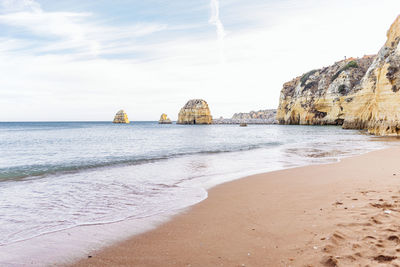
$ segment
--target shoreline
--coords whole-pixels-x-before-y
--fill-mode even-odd
[[[276,266],[314,264],[318,265],[340,263],[352,264],[354,261],[375,264],[379,261],[395,263],[397,259],[396,252],[389,245],[385,246],[385,242],[393,242],[387,238],[396,239],[390,235],[384,239],[374,235],[387,233],[378,229],[393,223],[391,219],[397,215],[395,200],[400,188],[396,188],[396,175],[400,176],[400,171],[396,166],[396,155],[400,150],[397,146],[348,158],[343,158],[337,163],[306,166],[254,175],[219,185],[210,189],[208,198],[176,215],[172,219],[156,228],[90,254],[90,258],[75,262],[71,266],[127,265],[142,266],[203,266],[211,265],[250,266],[271,265]],[[370,251],[372,239],[376,249]],[[376,164],[380,164],[381,168],[375,169]],[[382,211],[382,207],[391,208]],[[343,243],[352,245],[348,248]],[[372,236],[371,240],[363,238]],[[382,206],[378,202],[387,203]],[[372,232],[363,236],[365,232]]]
[[[178,208],[160,213],[155,215],[142,217],[131,217],[119,221],[75,226],[70,228],[41,234],[34,237],[16,241],[5,245],[0,246],[0,265],[24,266],[28,265],[32,266],[63,265],[80,260],[85,256],[92,254],[92,251],[98,251],[154,229],[172,220],[176,216],[191,209],[195,204],[182,208]],[[325,158],[323,163],[310,162],[304,165],[286,167],[283,169],[260,169],[249,171],[242,171],[238,173],[228,173],[217,179],[211,179],[204,184],[204,189],[207,194],[210,189],[220,185],[255,175],[265,173],[304,166],[311,166],[321,164],[326,164],[338,161],[342,158],[352,156],[345,156],[338,158]],[[60,245],[59,240],[64,240]]]
[[[94,224],[74,226],[74,227],[53,232],[45,233],[35,237],[11,243],[0,247],[0,264],[16,266],[25,266],[64,265],[73,263],[92,254],[93,251],[100,251],[135,237],[148,231],[155,229],[172,220],[177,216],[192,209],[195,205],[191,205],[183,208],[178,208],[149,217],[137,218],[128,218],[124,220],[115,222]],[[301,164],[296,166],[287,166],[283,169],[261,169],[250,171],[245,171],[226,174],[216,180],[212,179],[204,185],[207,192],[216,187],[252,176],[281,171],[294,168],[300,168],[306,166],[317,166],[323,164],[335,163],[346,158],[362,155],[369,152],[364,152],[363,154],[343,155],[339,157],[326,157],[323,162],[316,162],[311,161],[305,164]],[[378,142],[385,142],[387,147],[387,141],[398,140],[391,138],[379,138]]]

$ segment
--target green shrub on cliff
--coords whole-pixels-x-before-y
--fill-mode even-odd
[[[337,72],[333,75],[331,81],[333,82],[342,72],[347,70],[351,68],[357,68],[359,67],[356,61],[352,60],[354,61],[351,61],[342,68]]]
[[[313,70],[307,73],[302,76],[300,82],[301,80],[301,86],[304,86],[311,75],[312,75],[318,71],[319,70]]]
[[[357,68],[359,67],[356,61],[352,60],[354,61],[350,61],[343,69],[344,70],[346,70],[350,68]]]

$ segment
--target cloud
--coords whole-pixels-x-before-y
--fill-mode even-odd
[[[176,25],[170,21],[157,21],[153,18],[129,21],[123,24],[108,21],[92,10],[68,12],[64,10],[50,12],[41,7],[37,10],[26,8],[0,14],[0,72],[5,79],[0,79],[0,121],[15,120],[111,120],[115,112],[124,107],[132,120],[157,120],[162,112],[175,119],[181,106],[190,98],[203,98],[208,101],[214,116],[231,116],[234,112],[277,107],[280,89],[283,83],[309,70],[328,65],[346,56],[361,56],[365,53],[376,53],[385,40],[385,34],[400,7],[398,0],[384,0],[380,2],[369,0],[347,2],[343,0],[333,1],[304,1],[304,6],[292,5],[287,1],[253,1],[244,3],[237,0],[224,0],[222,4],[224,25],[229,26],[229,34],[224,36],[224,48],[225,64],[221,67],[219,59],[220,51],[215,39],[215,31],[208,20],[208,9],[200,10],[203,23],[188,21]],[[57,24],[60,30],[55,29],[46,24]],[[11,29],[8,36],[7,26]]]
[[[162,31],[167,30],[167,25],[155,23],[137,23],[133,25],[123,26],[116,26],[104,25],[96,21],[92,13],[84,12],[47,12],[43,11],[39,4],[31,0],[17,1],[9,1],[2,4],[8,12],[0,15],[0,25],[16,28],[22,37],[26,36],[25,43],[37,44],[36,47],[29,47],[31,53],[74,53],[78,56],[101,56],[99,55],[110,53],[109,47],[115,52],[116,47],[132,46],[134,39]]]
[[[1,8],[3,12],[11,12],[23,10],[29,10],[36,11],[41,9],[39,4],[33,0],[2,0],[0,3],[0,8]]]

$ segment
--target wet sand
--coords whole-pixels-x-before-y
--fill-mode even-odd
[[[91,254],[72,266],[360,266],[384,264],[400,265],[400,147],[391,148],[345,159],[338,163],[297,168],[256,175],[221,185],[210,190],[207,199],[176,216],[170,221],[153,230]]]

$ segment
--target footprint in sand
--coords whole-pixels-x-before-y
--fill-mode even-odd
[[[400,195],[394,195],[389,191],[384,192],[370,191],[362,191],[360,195],[354,195],[344,201],[340,199],[332,203],[333,209],[341,209],[354,202],[347,201],[359,201],[360,206],[352,206],[351,210],[352,214],[345,217],[340,221],[336,221],[336,231],[332,232],[329,238],[321,239],[324,243],[322,251],[324,255],[319,263],[324,266],[353,266],[359,263],[363,266],[390,266],[399,266],[400,256]]]
[[[395,256],[388,256],[384,255],[380,255],[375,257],[374,256],[374,260],[379,262],[380,263],[390,262],[398,258]]]
[[[338,262],[337,259],[332,256],[328,256],[324,258],[321,262],[324,266],[330,267],[334,267],[338,266]]]
[[[400,241],[399,237],[395,235],[392,235],[388,237],[389,242],[390,241],[393,241],[397,243],[399,243]]]
[[[382,224],[382,221],[381,223],[378,219],[377,221],[374,217],[371,217],[371,220],[376,224]]]

